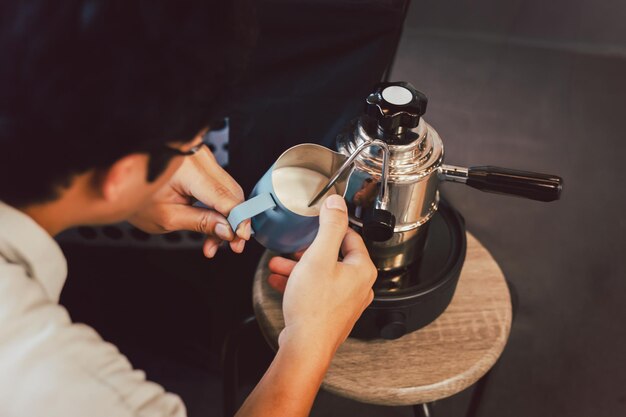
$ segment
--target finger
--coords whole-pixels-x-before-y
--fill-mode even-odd
[[[348,229],[341,246],[341,252],[343,256],[343,264],[360,265],[366,262],[371,263],[371,260],[364,242],[360,235],[351,229]]]
[[[189,206],[182,204],[173,204],[168,207],[166,215],[168,228],[172,230],[190,230],[217,237],[222,240],[231,241],[235,238],[235,234],[232,230],[227,220],[218,212],[204,208]]]
[[[273,257],[269,262],[268,267],[271,272],[275,274],[279,274],[285,276],[289,276],[297,264],[297,262],[293,260],[282,257]]]
[[[249,240],[252,234],[251,221],[252,220],[248,219],[243,221],[237,226],[236,235],[245,240]]]
[[[271,274],[268,278],[268,283],[271,287],[280,292],[284,294],[286,287],[288,279],[287,277],[282,275],[276,274]]]
[[[372,302],[374,297],[374,293],[373,289],[370,289],[365,300],[364,305],[362,310],[365,310]]]
[[[208,147],[209,146],[203,146],[197,153],[193,155],[192,159],[196,161],[206,172],[233,191],[235,195],[239,197],[243,200],[244,196],[243,191],[237,182],[220,166],[215,157]]]
[[[234,207],[244,201],[243,190],[235,180],[224,170],[220,166],[207,148],[203,146],[201,150],[183,163],[187,169],[179,169],[180,174],[178,175],[175,188],[180,194],[193,197],[208,207],[214,209],[226,217]],[[236,234],[247,241],[251,236],[250,220],[246,220],[237,227]]]
[[[247,241],[238,237],[234,237],[236,238],[228,244],[230,245],[232,251],[236,253],[242,253],[245,247],[245,242]]]
[[[319,229],[316,238],[308,249],[303,255],[302,259],[311,258],[328,260],[336,260],[348,226],[347,208],[343,197],[336,195],[331,195],[325,200],[320,212],[319,221]],[[329,265],[334,265],[334,261],[332,263],[328,262]]]
[[[219,239],[212,237],[208,237],[205,241],[203,245],[203,251],[204,255],[208,258],[213,258],[216,254],[222,241]]]
[[[214,208],[226,217],[234,207],[244,201],[243,191],[234,179],[224,170],[217,163],[212,155],[208,157],[205,153],[209,151],[203,149],[197,153],[191,161],[200,171],[206,173],[206,175],[198,175],[190,186],[190,191],[194,197],[210,207]]]

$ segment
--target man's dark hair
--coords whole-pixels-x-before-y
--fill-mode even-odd
[[[72,0],[59,3],[42,0],[4,1],[0,4],[0,199],[17,207],[52,200],[73,175],[94,168],[106,168],[122,156],[172,141],[189,141],[213,119],[219,116],[225,94],[244,64],[248,49],[254,39],[250,10],[240,2],[228,0],[213,1],[119,0]]]

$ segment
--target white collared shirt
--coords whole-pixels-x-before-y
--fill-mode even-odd
[[[93,329],[85,325],[72,323],[67,311],[57,303],[67,275],[66,261],[57,243],[33,219],[0,201],[0,417],[38,417],[48,416],[71,417],[186,416],[184,405],[178,396],[166,392],[157,384],[147,381],[142,371],[132,369],[131,365],[115,346],[102,340]]]

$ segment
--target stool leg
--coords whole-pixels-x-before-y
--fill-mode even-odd
[[[432,415],[430,406],[427,402],[423,404],[419,404],[413,405],[413,409],[414,417],[431,417]]]
[[[485,389],[492,371],[490,370],[476,383],[474,389],[467,412],[466,413],[466,417],[476,417],[480,406]]]
[[[222,376],[223,398],[223,413],[224,417],[232,417],[236,413],[238,404],[237,397],[239,381],[238,362],[238,353],[242,337],[256,324],[256,320],[254,316],[250,316],[241,322],[240,325],[226,336],[222,346]]]

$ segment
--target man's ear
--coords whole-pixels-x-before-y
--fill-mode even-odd
[[[99,177],[99,187],[102,197],[108,201],[116,201],[125,196],[129,190],[135,189],[136,186],[145,184],[146,180],[148,159],[147,155],[141,154],[130,154],[119,159],[107,169],[101,171]]]

